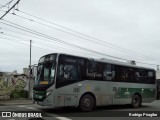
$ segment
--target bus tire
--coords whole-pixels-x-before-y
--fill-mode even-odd
[[[141,98],[138,94],[134,94],[136,95],[133,95],[132,99],[132,103],[131,104],[133,108],[137,108],[141,106],[141,101],[142,103]]]
[[[90,95],[88,94],[86,94],[82,96],[79,103],[79,107],[81,111],[88,112],[93,110],[95,106],[95,102],[94,98]]]

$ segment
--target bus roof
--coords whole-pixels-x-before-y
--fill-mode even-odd
[[[116,61],[108,59],[108,60],[94,59],[95,61],[100,62],[113,64],[123,66],[135,68],[139,68],[144,69],[155,70],[152,68],[144,67],[130,64],[126,62]]]
[[[123,62],[110,59],[100,59],[88,58],[86,57],[73,55],[64,53],[50,53],[52,54],[47,54],[41,57],[43,57],[49,55],[56,54],[61,55],[59,54],[63,55],[67,55],[75,57],[79,57],[84,58],[90,60],[92,60],[98,62],[106,63],[118,65],[123,66],[135,68],[145,69],[154,70],[155,72],[155,69],[146,67],[139,66],[130,64],[126,62]]]

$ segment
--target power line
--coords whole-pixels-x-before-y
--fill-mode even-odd
[[[25,44],[25,43],[23,43],[16,40],[15,39],[5,38],[4,37],[0,37],[1,39],[4,39],[9,41],[14,42],[21,44],[29,46],[29,44]],[[43,47],[35,46],[35,45],[33,45],[35,47],[47,51],[53,52],[53,50],[45,49],[44,47],[42,48]],[[33,42],[37,44],[39,44],[44,46],[47,46],[47,45],[45,45],[44,43],[41,43],[41,42]],[[74,52],[74,51],[71,52],[71,51],[69,51],[70,52],[70,54],[74,54],[75,53],[77,54],[77,52]],[[57,47],[56,49],[59,49],[59,47]],[[26,40],[22,40],[22,41],[26,41]],[[84,54],[89,55],[85,53]],[[51,47],[52,45],[50,45]],[[49,45],[48,45],[49,46]],[[64,49],[64,48],[63,48]],[[79,52],[80,53],[80,52]],[[83,52],[82,53],[83,53]]]
[[[25,45],[30,45],[28,44],[27,44],[20,42],[14,40],[9,38],[0,37],[2,39],[8,40],[13,42],[17,42],[17,43]]]
[[[7,12],[3,15],[1,16],[0,20],[6,15],[8,14],[6,13],[9,13],[11,9],[15,7],[20,1],[21,0],[18,0]]]
[[[64,47],[60,47],[60,46],[52,45],[52,43],[50,42],[51,44],[46,44],[46,42],[44,43],[44,42],[39,42],[39,41],[36,42],[37,44],[40,44],[44,46],[47,45],[47,46],[53,46],[53,47],[58,48],[58,49],[61,48],[63,51],[65,49],[68,49]],[[22,38],[22,37],[18,37],[13,35],[10,35],[3,32],[2,32],[2,35],[6,35],[6,36],[14,37],[14,38],[17,38],[22,40],[23,39],[23,41],[29,41],[30,39]],[[80,52],[84,54],[90,55],[90,54],[85,53],[81,51],[74,50],[74,51],[77,51],[77,53],[80,53]],[[11,32],[22,35],[23,34],[17,33],[15,31],[7,30],[7,31],[11,31]],[[70,49],[70,51],[68,50],[69,52],[73,51],[73,50]],[[36,40],[34,40],[34,43]],[[5,31],[6,29],[4,29]],[[42,40],[41,38],[40,40]],[[33,41],[33,38],[32,38]],[[35,37],[34,37],[35,38]],[[38,39],[39,39],[39,38]],[[46,41],[46,40],[45,40]]]
[[[17,41],[13,39],[10,39],[10,38],[3,38],[3,37],[0,37],[1,39],[4,39],[9,41],[14,42],[21,44],[29,46],[29,44],[24,43]],[[34,47],[44,50],[46,51],[47,50],[47,51],[51,51],[51,50],[45,49],[40,47],[38,47],[34,45]],[[53,52],[53,51],[52,51]]]
[[[53,46],[54,48],[59,49],[67,49],[64,47],[62,47],[50,44],[47,44],[43,42],[38,42],[40,41],[35,42],[36,40],[33,41],[37,44],[38,44],[49,47]],[[3,35],[10,36],[8,37],[13,37],[21,40],[26,41],[28,42],[30,39],[23,38],[21,37],[8,34],[7,34],[3,32]],[[155,65],[157,64],[152,64],[148,63],[138,62],[138,63],[150,65]],[[80,51],[74,50],[77,54],[78,51],[79,53]],[[90,54],[87,54],[81,51],[81,52],[82,53],[88,55]],[[66,51],[72,52],[70,50],[72,49],[68,50]],[[12,32],[13,32],[13,31],[12,30]],[[15,32],[14,31],[14,33],[15,33]],[[18,34],[18,33],[17,32],[17,34]],[[72,50],[72,51],[73,51],[73,50]],[[77,51],[77,52],[76,52],[76,51]]]
[[[110,46],[106,46],[106,45],[92,40],[79,36],[68,32],[54,27],[44,24],[34,20],[26,18],[27,17],[23,17],[19,15],[14,14],[14,15],[23,19],[28,20],[41,25],[54,29],[68,34],[81,38],[95,43],[108,47],[115,49],[117,49]],[[2,11],[1,9],[0,11]],[[117,50],[119,50],[118,48]],[[3,10],[3,12],[4,12],[4,11]],[[10,12],[10,14],[11,14],[11,13]],[[12,15],[13,15],[13,14],[12,13]],[[121,51],[122,51],[122,50],[121,49]]]
[[[98,43],[98,45],[100,41],[101,42],[103,43],[100,45],[104,45],[102,46],[106,45],[104,43],[111,45],[111,46],[106,46],[117,50],[119,50],[125,52],[126,51],[130,53],[136,54],[142,56],[153,60],[154,59],[150,57],[136,52],[134,51],[129,50],[124,48],[110,43],[96,38],[90,36],[79,32],[69,28],[63,26],[56,23],[52,22],[49,21],[36,16],[23,11],[19,11],[21,10],[17,11],[22,13],[33,17],[46,22],[57,26],[65,29],[76,33],[84,36],[95,40],[99,42],[96,42],[91,40],[89,41],[95,42],[93,43]],[[89,40],[89,39],[87,39],[83,37],[82,37],[72,34],[73,35],[83,39]],[[71,33],[61,30],[60,31],[70,34],[71,34]],[[34,22],[38,22],[30,19],[29,19],[30,21]],[[53,27],[51,27],[58,30],[60,29],[55,28]],[[23,17],[25,18],[23,19],[28,19],[28,18]],[[113,46],[116,48],[110,47],[112,46]],[[51,28],[50,26],[46,25],[47,26]],[[43,25],[45,24],[40,24],[42,25]],[[21,17],[20,15],[19,17]],[[37,23],[39,24],[41,23]],[[160,61],[159,59],[158,61]],[[119,48],[121,49],[118,49]]]
[[[56,48],[56,49],[67,49],[63,47],[60,47],[55,45],[52,45],[52,44],[47,44],[43,42],[39,42],[39,41],[35,42],[35,40],[34,40],[34,43],[36,43],[36,44],[40,44],[40,45],[47,46],[47,47],[50,47],[53,46],[54,48]],[[9,37],[14,37],[14,38],[21,39],[22,40],[23,39],[23,41],[29,41],[30,39],[22,38],[22,37],[18,37],[19,36],[9,35],[9,34],[3,33],[3,35],[9,36]],[[156,65],[157,64],[143,63],[143,62],[137,62],[137,63],[146,64],[146,65]],[[78,52],[80,53],[80,51],[78,51],[76,52],[76,50],[74,50],[76,54]],[[81,53],[86,54],[86,55],[89,55],[81,51]],[[70,50],[67,50],[67,51],[71,52]],[[72,51],[73,52],[73,51]]]
[[[3,20],[5,21],[11,23],[10,24],[4,23],[5,22],[0,22],[1,23],[15,28],[28,32],[42,37],[55,41],[65,44],[70,45],[68,46],[76,47],[82,50],[88,51],[93,53],[98,54],[100,55],[109,57],[122,60],[126,60],[125,61],[129,59],[127,59],[121,58],[109,55],[102,53],[101,53],[91,50],[81,47],[77,45],[72,44],[59,39],[55,38],[52,37],[39,32],[37,32],[33,30],[27,28],[16,24],[9,21]],[[10,25],[11,24],[12,24],[17,25],[15,26],[12,25]],[[141,62],[136,62],[139,63],[143,63]],[[15,27],[18,26],[20,26],[18,27]],[[21,27],[20,29],[19,27]]]
[[[37,41],[36,43],[34,39],[34,43],[38,44],[49,47],[53,46],[53,47],[57,49],[64,50],[64,48],[66,52],[67,51],[72,52],[70,51],[77,53],[82,53],[87,55],[91,55],[86,53],[85,53],[81,51],[73,50],[69,49],[71,50],[68,50],[64,47],[62,47],[50,44],[47,44],[43,42],[42,42]],[[5,33],[4,33],[0,35],[5,35],[11,37],[13,37],[17,39],[21,39],[21,41],[25,41],[29,42],[30,40],[31,39],[21,38],[23,37],[18,37],[13,35],[9,35]],[[32,38],[32,40],[33,40],[33,39]]]
[[[16,14],[14,15],[23,19],[28,20],[35,23],[48,27],[54,29],[68,34],[74,36],[78,37],[82,39],[84,39],[97,44],[111,48],[125,52],[125,51],[115,48],[114,48],[103,43],[98,43],[100,42],[95,41],[82,37],[78,35],[76,35],[66,31],[53,27],[39,22],[31,19],[25,18],[27,17],[23,17],[19,15],[17,15]]]
[[[2,8],[7,6],[8,4],[8,6],[15,0],[12,0],[10,1],[4,5],[1,5],[0,9],[2,9]]]
[[[55,29],[62,32],[75,36],[89,41],[93,42],[97,44],[111,48],[122,52],[127,53],[127,52],[130,53],[135,54],[139,56],[143,56],[143,58],[150,60],[159,61],[160,61],[160,60],[155,60],[155,59],[145,55],[135,52],[129,50],[118,46],[112,44],[98,39],[96,38],[94,38],[94,40],[95,39],[98,41],[94,41],[90,39],[85,38],[78,35],[76,35],[72,33],[66,31],[53,27],[50,26],[39,22],[32,19],[27,18],[19,15],[13,14],[16,15],[18,17],[22,18],[26,20],[28,20],[35,23],[45,26],[50,28]],[[115,46],[113,47],[109,46],[105,44],[104,45],[104,42],[110,45]],[[83,34],[78,32],[77,33],[82,35],[86,35],[85,34]],[[30,14],[28,14],[31,16],[34,16]],[[100,41],[103,42],[103,43],[98,42]],[[74,32],[75,32],[77,31],[72,30]],[[41,19],[45,21],[47,20]],[[91,37],[89,36],[91,38],[92,38],[93,40],[93,37]],[[38,19],[40,19],[39,16]],[[1,9],[0,11],[2,11]],[[36,17],[35,15],[34,17]],[[62,25],[61,27],[63,27]],[[68,29],[70,30],[72,29]],[[88,35],[85,36],[87,36],[88,37]]]
[[[13,39],[0,37],[2,39],[8,40],[12,42],[14,42],[25,45],[29,46],[29,44],[21,43],[23,42],[16,41]],[[139,63],[148,65],[157,66],[157,64],[153,64],[141,62],[136,62]],[[45,50],[49,51],[53,52],[53,51],[39,47],[35,46],[34,47],[47,51]],[[26,41],[26,40],[25,39],[25,41]],[[37,43],[38,43],[38,42],[37,41]]]
[[[120,59],[120,60],[127,60],[128,59],[120,58],[120,57],[115,57],[115,56],[107,55],[107,54],[101,53],[96,51],[90,50],[91,49],[84,48],[74,44],[69,43],[65,41],[56,38],[53,38],[53,37],[44,34],[39,32],[36,32],[37,31],[31,30],[31,29],[21,26],[14,23],[6,20],[2,20],[7,22],[10,23],[10,24],[8,24],[3,22],[0,22],[1,23],[39,36],[44,37],[53,41],[56,41],[66,45],[65,45],[72,46],[72,47],[78,48],[78,49],[85,50],[85,51],[88,51],[93,53],[98,54],[103,56],[111,57],[111,58]],[[13,25],[10,25],[10,24],[13,24]],[[13,26],[13,25],[16,25],[16,26]],[[16,26],[19,26],[19,27],[16,27]],[[21,27],[21,28],[18,28]],[[23,29],[22,29],[23,28]],[[32,31],[32,32],[31,32]]]

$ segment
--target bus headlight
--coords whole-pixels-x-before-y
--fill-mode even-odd
[[[46,97],[50,95],[52,92],[53,91],[47,91],[46,96]]]

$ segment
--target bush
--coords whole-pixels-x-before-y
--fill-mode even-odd
[[[10,96],[11,99],[26,98],[28,98],[28,91],[24,90],[16,90],[12,91],[12,92]]]

